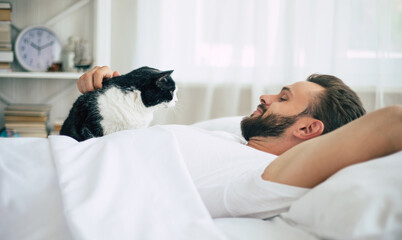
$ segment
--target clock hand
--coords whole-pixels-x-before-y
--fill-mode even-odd
[[[52,45],[53,45],[54,41],[52,41],[44,45],[40,46],[40,49],[43,49]]]
[[[39,51],[42,49],[34,43],[32,42],[29,44],[34,48]]]

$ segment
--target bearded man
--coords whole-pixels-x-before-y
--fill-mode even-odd
[[[338,78],[330,75],[313,74],[305,80],[284,87],[277,95],[261,95],[260,103],[252,114],[241,121],[241,128],[244,139],[226,133],[208,132],[189,126],[172,125],[160,126],[156,129],[174,133],[178,143],[178,149],[187,166],[196,187],[205,205],[213,217],[246,217],[269,218],[287,210],[294,201],[341,169],[351,165],[384,156],[402,150],[402,106],[398,105],[380,109],[366,115],[358,95]],[[78,89],[83,93],[101,88],[103,79],[119,76],[118,72],[105,66],[94,68],[81,76],[77,83]],[[153,139],[143,139],[153,145]]]

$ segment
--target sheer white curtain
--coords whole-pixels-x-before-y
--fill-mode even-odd
[[[218,117],[249,114],[258,103],[258,97],[263,93],[275,93],[284,85],[297,81],[304,80],[312,73],[323,73],[338,76],[357,91],[368,111],[381,107],[402,102],[402,0],[229,0],[138,0],[130,5],[115,3],[116,14],[115,23],[132,26],[119,36],[113,36],[112,43],[114,49],[125,38],[133,39],[129,50],[117,50],[119,56],[112,60],[112,66],[124,66],[123,71],[128,71],[132,68],[147,65],[166,70],[175,69],[173,76],[178,83],[180,101],[175,111],[159,113],[157,123],[189,123]],[[128,18],[121,11],[131,10],[132,14]],[[127,19],[134,20],[127,25]]]

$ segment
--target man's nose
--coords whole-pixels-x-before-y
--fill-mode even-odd
[[[266,105],[270,105],[272,102],[272,96],[268,95],[261,95],[260,98],[260,103]]]

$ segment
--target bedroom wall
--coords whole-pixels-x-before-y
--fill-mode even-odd
[[[154,124],[189,124],[199,121],[220,117],[250,114],[258,103],[258,96],[263,93],[275,93],[283,86],[271,83],[256,85],[249,84],[215,83],[210,81],[211,72],[206,72],[197,76],[183,77],[179,74],[186,66],[174,64],[175,75],[179,88],[179,102],[175,108],[160,111],[155,115]],[[53,105],[50,118],[50,126],[54,120],[65,117],[73,102],[79,94],[75,86],[76,79],[44,79],[0,78],[0,127],[4,126],[3,110],[8,103],[39,103],[48,102]],[[137,44],[143,33],[139,31],[137,24],[140,20],[138,12],[139,0],[118,0],[111,2],[110,10],[111,14],[110,26],[104,26],[105,29],[110,27],[111,36],[110,49],[104,47],[105,51],[110,51],[110,66],[124,74],[140,64],[148,65],[147,61],[139,61],[139,50]],[[36,0],[26,1],[10,0],[13,6],[12,17],[12,23],[17,27],[13,31],[13,36],[15,40],[18,31],[30,25],[41,24],[50,19],[69,6],[79,1],[76,0]],[[64,45],[67,41],[68,37],[73,34],[87,38],[89,42],[94,43],[95,0],[89,0],[88,3],[58,22],[52,27],[59,36]],[[378,107],[378,95],[380,91],[384,106],[402,103],[402,87],[385,87],[378,91],[375,86],[371,87],[364,87],[356,85],[351,87],[356,90],[362,99],[364,105],[369,112]],[[160,13],[159,8],[161,1],[147,1],[147,11],[154,11],[155,17]],[[159,45],[150,42],[148,48],[150,57],[158,58]],[[149,30],[156,32],[164,30],[158,25],[150,25]],[[308,75],[300,74],[294,79],[303,80]],[[21,71],[20,67],[15,63],[13,67],[15,71]],[[100,66],[105,62],[99,62]]]

